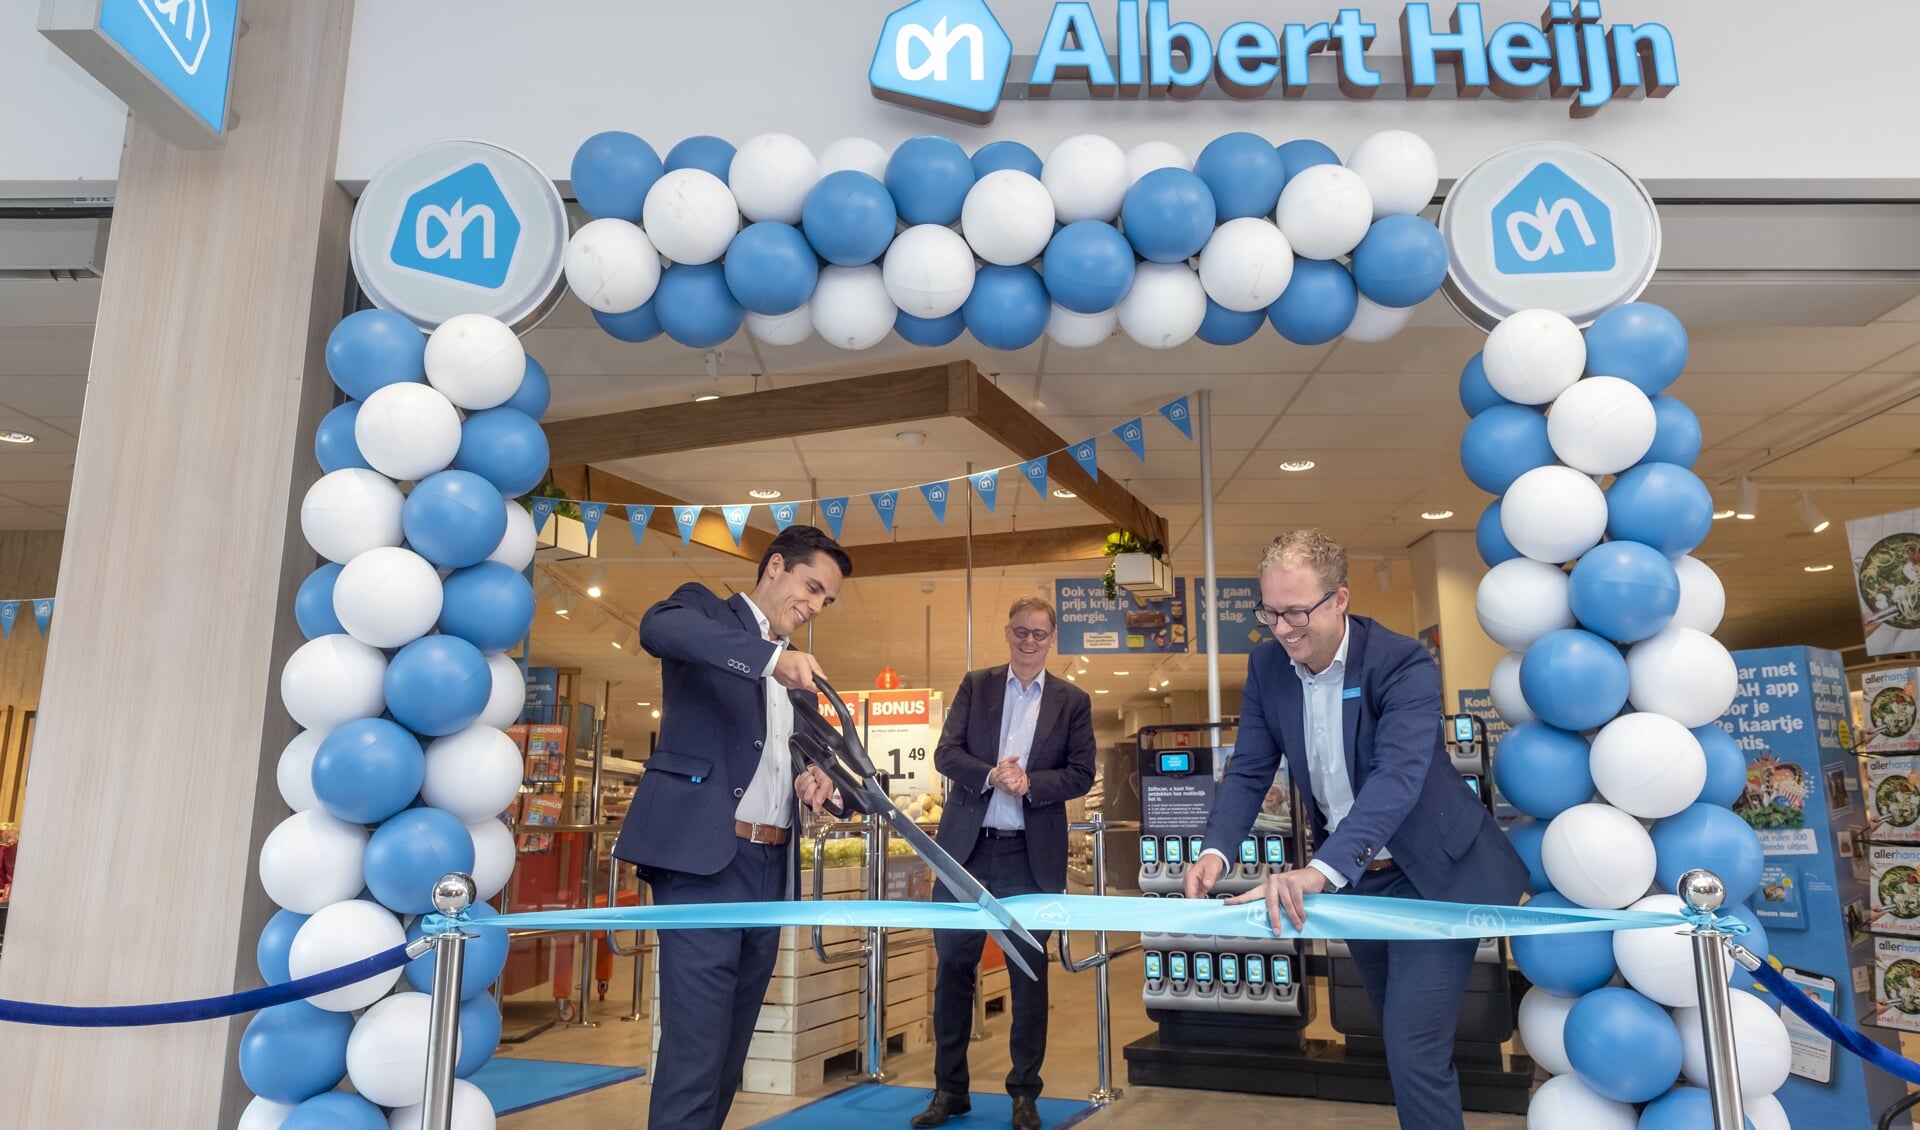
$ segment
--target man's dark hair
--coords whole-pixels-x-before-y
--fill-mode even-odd
[[[853,572],[851,559],[843,547],[824,531],[808,525],[792,525],[775,537],[761,558],[756,576],[756,582],[764,577],[769,561],[773,555],[779,554],[789,569],[812,561],[816,555],[824,554],[836,564],[844,577],[850,577]]]

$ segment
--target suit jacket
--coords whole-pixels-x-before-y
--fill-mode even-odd
[[[1026,831],[1025,842],[1036,883],[1050,891],[1066,890],[1067,824],[1065,802],[1089,792],[1095,773],[1096,747],[1092,729],[1090,699],[1086,692],[1050,674],[1044,680],[1035,731],[1027,763],[1029,793],[1022,799]],[[953,782],[940,822],[936,841],[963,864],[975,847],[993,794],[986,787],[987,777],[999,760],[1008,665],[968,672],[950,704],[935,755],[935,767]]]
[[[1206,832],[1205,845],[1233,860],[1284,755],[1310,820],[1318,857],[1353,884],[1384,847],[1426,900],[1507,905],[1516,903],[1526,887],[1527,869],[1482,802],[1453,767],[1444,749],[1439,671],[1424,646],[1365,617],[1351,616],[1342,713],[1346,762],[1355,798],[1351,811],[1330,836],[1319,802],[1313,798],[1303,730],[1303,689],[1291,661],[1277,641],[1263,642],[1251,653],[1235,752],[1224,774]]]
[[[734,828],[736,807],[759,765],[766,734],[765,672],[777,646],[762,637],[756,617],[741,594],[724,601],[702,585],[689,583],[649,609],[641,621],[640,635],[643,648],[662,661],[663,690],[660,741],[648,760],[613,851],[645,872],[660,869],[703,875],[717,874],[733,860],[739,842]],[[797,798],[787,796],[797,816]]]

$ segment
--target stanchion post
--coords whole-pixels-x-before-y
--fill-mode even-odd
[[[886,1081],[884,1066],[886,1048],[885,1009],[887,961],[886,927],[869,928],[867,976],[868,1007],[862,1078],[865,1082],[878,1083]],[[888,829],[883,817],[871,813],[868,817],[869,856],[868,897],[877,901],[886,898]]]
[[[1714,1130],[1742,1130],[1745,1124],[1732,1022],[1728,936],[1710,922],[1693,928],[1694,965],[1701,1010],[1702,1031]],[[1677,893],[1692,910],[1706,914],[1717,912],[1725,901],[1725,888],[1721,879],[1711,871],[1696,868],[1681,875]]]
[[[1096,930],[1096,951],[1103,956],[1096,967],[1097,1051],[1097,1088],[1088,1098],[1097,1106],[1104,1106],[1119,1099],[1122,1092],[1112,1086],[1111,1069],[1110,965],[1107,932]],[[1091,815],[1094,894],[1104,897],[1107,893],[1106,845],[1105,838],[1106,828],[1103,813],[1095,813]]]
[[[457,927],[434,936],[434,962],[422,1126],[424,1130],[450,1130],[459,1034],[459,1014],[466,934]],[[432,901],[439,914],[455,919],[473,905],[478,891],[472,878],[461,872],[444,876],[434,887]]]

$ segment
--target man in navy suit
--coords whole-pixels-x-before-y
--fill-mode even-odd
[[[1278,537],[1267,549],[1260,569],[1260,621],[1272,627],[1276,643],[1259,645],[1250,657],[1235,752],[1224,773],[1205,835],[1205,849],[1185,880],[1187,898],[1206,898],[1227,865],[1227,855],[1251,827],[1283,754],[1302,795],[1317,849],[1308,866],[1270,876],[1262,887],[1229,901],[1265,900],[1276,931],[1283,911],[1297,929],[1305,924],[1304,897],[1332,889],[1366,895],[1512,906],[1526,889],[1527,868],[1443,750],[1440,675],[1426,647],[1367,618],[1348,615],[1346,550],[1319,530],[1300,530]],[[1406,1130],[1446,1130],[1463,1126],[1457,1075],[1452,1065],[1453,1032],[1478,941],[1347,942],[1382,1027],[1400,1124]]]
[[[937,833],[938,842],[996,897],[1066,890],[1067,801],[1087,794],[1094,778],[1096,750],[1087,693],[1046,673],[1045,666],[1056,628],[1053,606],[1041,597],[1022,597],[1012,604],[1005,633],[1010,663],[968,673],[953,697],[935,754],[936,768],[953,782]],[[980,931],[935,931],[937,970],[934,1012],[936,1090],[927,1109],[911,1120],[912,1127],[934,1127],[970,1110],[968,1062],[977,969],[985,946]],[[1016,942],[1037,978],[1010,970],[1011,1011],[1009,1092],[1014,1130],[1040,1130],[1038,1108],[1048,1015],[1046,932],[1035,932],[1043,949],[1036,951]],[[937,887],[935,900],[951,901],[951,893]]]
[[[787,689],[812,691],[821,669],[812,656],[788,647],[790,637],[835,600],[852,567],[846,551],[816,527],[795,525],[776,536],[761,560],[755,589],[723,601],[701,584],[686,584],[647,611],[640,626],[641,646],[662,661],[663,694],[660,739],[640,780],[613,854],[636,865],[659,905],[782,900],[793,896],[798,871],[792,834],[798,801],[819,809],[831,793],[831,781],[816,767],[795,779],[789,757],[794,710]],[[739,1086],[751,1037],[778,953],[779,929],[665,930],[658,933],[660,1042],[651,1093],[649,1126],[680,1130],[719,1130]]]

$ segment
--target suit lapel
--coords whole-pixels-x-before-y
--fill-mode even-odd
[[[1308,755],[1304,743],[1304,701],[1300,681],[1284,650],[1276,642],[1268,652],[1271,670],[1264,675],[1269,691],[1267,695],[1267,714],[1270,736],[1278,743],[1287,764],[1291,781],[1296,786],[1303,805],[1316,822],[1319,818]]]
[[[1031,749],[1034,754],[1041,749],[1044,741],[1060,719],[1067,694],[1059,680],[1048,674],[1045,678]]]
[[[762,629],[753,609],[744,594],[736,593],[727,600],[727,604],[739,619],[746,630],[755,634],[761,634]],[[767,707],[766,690],[766,680],[762,678],[755,681],[756,689],[761,705],[761,714],[763,727]]]
[[[995,753],[994,762],[1000,758],[999,745],[1002,733],[1006,688],[1007,667],[1003,665],[986,670],[985,675],[987,686],[981,689],[982,697],[988,707],[988,721],[991,739]]]
[[[1357,756],[1357,732],[1364,695],[1363,685],[1365,632],[1358,618],[1350,618],[1348,624],[1349,642],[1343,683],[1342,704],[1344,752],[1348,772],[1354,793],[1358,794],[1362,781]]]

